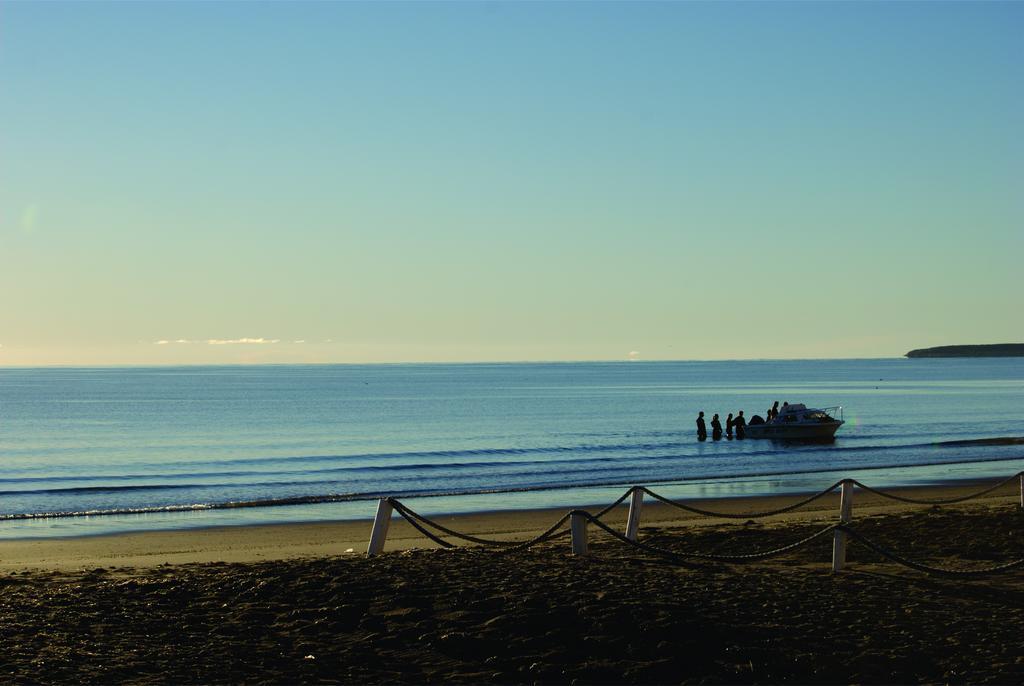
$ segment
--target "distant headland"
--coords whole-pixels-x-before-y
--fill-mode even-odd
[[[909,358],[933,358],[956,357],[1024,357],[1024,344],[988,344],[984,345],[961,345],[943,346],[912,350],[904,355]]]

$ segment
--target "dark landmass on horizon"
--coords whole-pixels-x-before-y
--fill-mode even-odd
[[[986,344],[984,345],[960,345],[942,346],[920,349],[916,349],[906,353],[905,357],[912,358],[965,357],[1024,357],[1024,344]]]

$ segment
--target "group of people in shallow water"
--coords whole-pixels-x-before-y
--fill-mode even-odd
[[[728,439],[732,440],[734,430],[737,439],[743,439],[745,436],[746,421],[743,415],[743,411],[741,409],[734,419],[733,413],[729,414],[726,421],[726,430]],[[719,415],[716,412],[711,419],[712,435],[713,440],[720,440],[722,437],[722,425],[719,419]],[[697,427],[698,440],[702,441],[707,439],[707,429],[704,417],[704,412],[701,411],[696,421]]]
[[[740,410],[735,417],[732,413],[727,414],[725,436],[732,441],[735,431],[735,438],[742,440],[745,436],[745,430],[747,423],[742,410]],[[756,415],[751,419],[751,424],[760,424],[774,420],[779,415],[779,402],[775,401],[773,405],[766,413],[766,419]],[[700,411],[696,421],[698,440],[703,441],[707,439],[707,429],[704,417],[704,412]],[[723,436],[722,426],[717,412],[711,419],[712,440],[720,440]],[[788,406],[788,401],[782,407]]]

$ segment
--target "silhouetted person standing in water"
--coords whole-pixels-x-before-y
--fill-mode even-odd
[[[722,436],[722,427],[719,418],[718,413],[714,414],[711,422],[712,430],[712,436],[713,440],[720,440]]]
[[[775,401],[769,414],[769,419],[774,419],[778,416],[779,412],[779,402]]]
[[[731,439],[733,435],[733,426],[734,422],[732,413],[729,413],[727,417],[726,426],[726,434],[727,438]]]
[[[734,421],[734,425],[737,439],[743,439],[745,436],[745,430],[746,422],[743,415],[742,409]]]
[[[696,421],[698,440],[705,440],[707,437],[707,432],[704,417],[704,413],[705,412],[701,411]]]

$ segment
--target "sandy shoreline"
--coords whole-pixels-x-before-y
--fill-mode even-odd
[[[372,522],[368,520],[236,526],[166,531],[154,531],[65,538],[9,540],[0,541],[0,572],[23,570],[72,570],[99,567],[145,567],[216,562],[243,563],[341,555],[360,556],[366,553]],[[554,508],[440,516],[435,520],[459,532],[505,540],[526,540],[538,534],[560,518],[570,508]],[[735,514],[780,509],[806,498],[808,494],[686,500],[686,504],[712,511]],[[703,517],[648,501],[643,508],[642,527],[715,526],[738,520]],[[762,524],[833,522],[838,518],[839,499],[838,491],[793,512],[760,520]],[[946,500],[979,491],[997,482],[970,481],[923,487],[892,489],[891,493],[919,499]],[[395,513],[389,532],[385,552],[438,548]],[[855,516],[911,511],[923,508],[882,498],[858,489],[854,500]],[[1013,481],[996,492],[967,504],[1008,504],[1019,501],[1020,485]],[[622,531],[628,510],[624,504],[609,513],[603,521]],[[603,508],[600,504],[582,509],[595,512]]]

